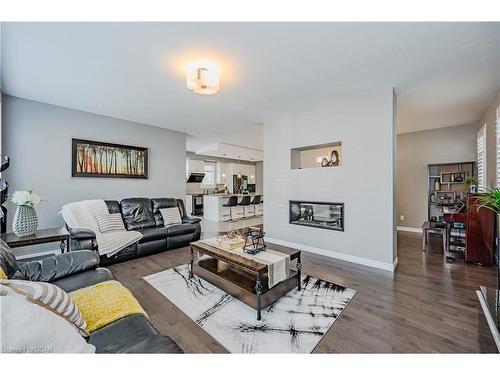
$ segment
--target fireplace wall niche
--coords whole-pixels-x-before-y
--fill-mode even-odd
[[[344,231],[344,203],[331,202],[301,201],[289,200],[289,223],[296,225],[339,231]]]

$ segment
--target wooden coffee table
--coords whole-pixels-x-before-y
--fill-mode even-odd
[[[192,278],[194,274],[214,285],[253,308],[257,310],[257,320],[261,320],[261,309],[265,308],[296,287],[301,291],[301,251],[291,249],[282,249],[278,251],[290,255],[290,263],[296,260],[296,270],[290,269],[289,277],[271,288],[268,287],[267,266],[262,264],[203,242],[192,242],[190,248],[191,256],[189,277]],[[208,256],[195,260],[195,252]]]

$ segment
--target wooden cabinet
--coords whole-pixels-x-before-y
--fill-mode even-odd
[[[493,211],[483,208],[478,209],[479,204],[477,199],[477,195],[469,194],[467,198],[466,248],[465,253],[465,261],[469,262],[478,263],[484,265],[492,265],[493,261],[493,256],[495,229],[495,215]]]

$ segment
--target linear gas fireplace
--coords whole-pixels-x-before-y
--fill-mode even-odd
[[[321,202],[307,201],[289,201],[289,223],[292,224],[339,231],[344,231],[344,203]]]

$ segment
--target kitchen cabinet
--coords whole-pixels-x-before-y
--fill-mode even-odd
[[[192,215],[192,195],[186,195],[185,204],[186,211],[188,215]]]
[[[495,237],[495,214],[493,211],[483,207],[478,209],[480,205],[477,196],[473,194],[468,194],[467,205],[466,241],[465,256],[465,261],[491,266],[493,262],[493,253]]]
[[[228,182],[228,163],[219,162],[218,164],[217,173],[217,184],[227,184]]]
[[[189,176],[190,173],[204,173],[204,161],[195,159],[187,158],[186,163],[186,176]]]

